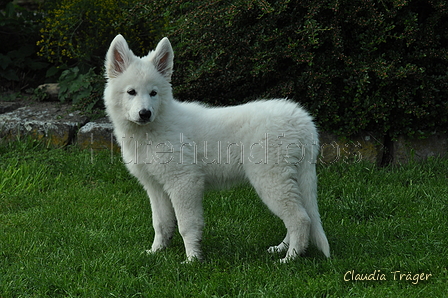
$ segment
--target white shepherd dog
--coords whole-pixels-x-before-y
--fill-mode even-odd
[[[269,252],[286,251],[286,256],[280,261],[285,262],[303,253],[311,240],[326,256],[330,256],[329,245],[321,223],[317,202],[317,182],[315,164],[319,149],[317,132],[311,116],[297,104],[284,99],[257,101],[238,106],[219,108],[211,108],[199,103],[175,101],[170,83],[173,70],[173,50],[167,37],[161,40],[154,51],[141,58],[134,55],[122,35],[117,35],[110,45],[105,61],[107,82],[104,95],[107,114],[113,123],[115,136],[121,147],[123,159],[128,169],[143,185],[150,198],[155,236],[150,252],[155,252],[166,247],[173,235],[177,224],[184,243],[188,262],[202,257],[200,245],[204,223],[202,202],[204,191],[213,188],[229,187],[248,180],[271,211],[283,220],[287,230],[286,236],[280,244],[269,248]]]

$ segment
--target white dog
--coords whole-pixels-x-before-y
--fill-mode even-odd
[[[151,202],[153,226],[155,231],[155,238],[150,252],[155,252],[166,247],[173,235],[177,224],[184,243],[188,261],[201,258],[200,245],[204,223],[202,201],[204,191],[211,188],[228,187],[248,180],[269,209],[283,220],[287,230],[286,236],[280,244],[269,248],[270,252],[287,250],[286,255],[281,261],[285,262],[304,252],[310,240],[328,257],[330,256],[328,241],[321,224],[316,195],[317,182],[315,164],[318,152],[318,135],[311,116],[297,104],[286,100],[276,100],[258,101],[238,106],[219,108],[210,108],[198,103],[179,102],[173,99],[170,81],[173,70],[173,50],[167,38],[161,40],[154,51],[142,58],[135,56],[122,36],[118,34],[111,44],[105,61],[107,81],[104,96],[107,113],[114,125],[114,133],[121,146],[123,159],[131,173],[136,176],[148,193]]]

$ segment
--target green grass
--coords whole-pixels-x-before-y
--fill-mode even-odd
[[[149,201],[143,189],[127,172],[116,153],[112,158],[108,152],[93,153],[72,148],[48,150],[30,142],[0,145],[0,297],[273,297],[448,297],[448,233],[448,159],[432,159],[426,162],[379,169],[369,164],[341,164],[319,167],[319,203],[324,227],[330,242],[332,257],[328,260],[312,246],[304,256],[285,265],[276,262],[281,256],[267,254],[266,249],[282,240],[285,232],[282,222],[270,213],[248,186],[227,191],[207,193],[204,201],[206,221],[203,243],[205,263],[181,264],[185,257],[181,236],[176,234],[169,249],[153,255],[142,253],[151,246],[153,234]],[[356,281],[351,279],[350,271],[360,274],[372,274],[376,270],[385,275],[386,280]],[[422,273],[432,274],[428,279],[415,284],[390,273],[396,271],[413,276]]]

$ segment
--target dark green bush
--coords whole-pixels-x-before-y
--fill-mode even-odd
[[[144,3],[133,0],[120,1],[108,0],[104,1],[86,0],[68,0],[54,1],[45,1],[44,7],[46,16],[43,20],[43,25],[41,31],[41,39],[37,43],[40,48],[39,55],[43,56],[56,65],[78,66],[84,73],[92,67],[102,67],[106,50],[113,38],[120,33],[128,38],[132,48],[138,52],[147,52],[161,36],[160,29],[164,27],[165,22],[162,18],[152,23],[148,23],[148,15],[152,15],[151,11],[146,12],[147,19],[139,19],[139,13],[144,10]]]
[[[287,97],[298,101],[311,111],[322,129],[344,135],[351,135],[361,131],[377,131],[393,138],[400,134],[421,136],[436,131],[445,131],[448,126],[448,3],[444,0],[303,0],[295,1],[281,0],[189,1],[163,1],[165,8],[173,27],[170,37],[175,48],[176,60],[174,83],[177,98],[188,100],[200,100],[214,104],[228,105],[258,98]],[[154,13],[154,3],[147,0],[148,13]]]
[[[299,102],[314,114],[321,129],[347,136],[363,131],[378,132],[393,138],[399,135],[424,136],[434,132],[446,131],[448,125],[448,3],[444,0],[281,0],[273,1],[259,0],[207,1],[165,0],[119,1],[65,0],[44,2],[45,13],[39,42],[40,54],[56,65],[66,65],[62,69],[74,70],[77,65],[80,70],[76,79],[82,88],[75,92],[85,92],[84,77],[93,66],[100,72],[107,47],[114,36],[119,33],[123,34],[137,55],[145,55],[163,35],[168,35],[175,49],[176,63],[173,85],[176,97],[182,100],[197,100],[220,105],[232,105],[259,98],[287,97]],[[40,69],[43,65],[30,50],[29,41],[35,42],[36,22],[25,22],[26,13],[10,3],[0,16],[0,27],[9,34],[3,36],[5,46],[0,54],[3,79],[20,82],[27,72]],[[99,102],[96,95],[84,104],[95,105]],[[90,81],[89,86],[97,86],[96,82]],[[41,18],[38,13],[33,20]]]
[[[45,74],[45,69],[49,64],[36,56],[36,43],[38,39],[39,23],[41,18],[40,14],[30,10],[22,8],[12,2],[7,3],[0,5],[0,41],[1,45],[0,52],[0,84],[3,90],[8,89],[14,89],[16,90],[38,85],[43,82],[43,78]]]

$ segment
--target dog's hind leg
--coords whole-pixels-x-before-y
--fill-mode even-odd
[[[285,257],[279,261],[283,262],[281,263],[287,262],[292,259],[305,252],[307,246],[308,248],[310,231],[311,221],[304,207],[299,203],[295,204],[291,203],[289,207],[287,207],[288,210],[284,212],[282,218],[284,222],[287,229],[287,235],[289,235],[289,244],[287,252]]]
[[[166,247],[169,243],[172,237],[176,227],[176,219],[173,207],[169,198],[167,194],[163,189],[158,183],[145,184],[145,188],[150,198],[152,213],[152,218],[153,226],[155,233],[154,241],[150,250],[147,250],[148,253],[153,253]]]
[[[276,175],[271,172],[269,175],[254,175],[251,182],[258,194],[271,211],[282,219],[287,230],[287,234],[284,240],[278,246],[274,246],[269,249],[269,253],[288,249],[286,255],[280,262],[286,262],[296,257],[305,251],[309,243],[310,227],[311,221],[300,199],[300,194],[296,180],[287,176],[292,176],[285,173],[279,173]]]

